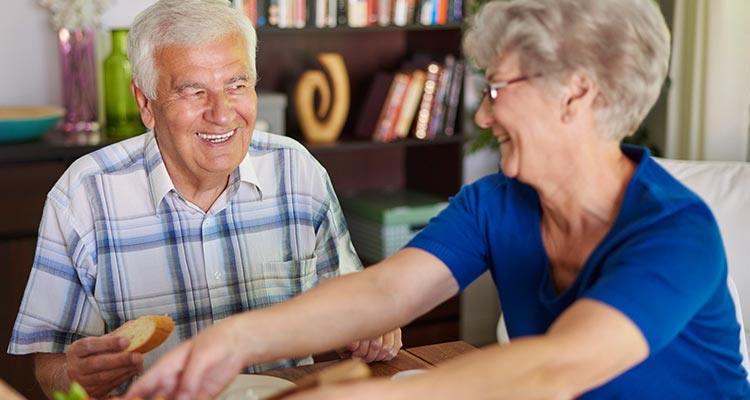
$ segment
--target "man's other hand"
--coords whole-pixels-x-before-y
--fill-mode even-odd
[[[368,363],[378,361],[386,361],[395,357],[402,346],[401,329],[396,327],[396,329],[374,339],[360,340],[347,345],[343,350],[338,351],[339,355],[343,357],[350,357],[353,359],[360,359]]]

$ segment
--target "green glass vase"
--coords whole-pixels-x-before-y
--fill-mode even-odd
[[[111,138],[117,140],[137,135],[147,131],[141,120],[139,110],[131,91],[130,84],[132,77],[132,69],[126,53],[128,29],[114,29],[111,31],[112,51],[104,61],[103,68],[103,73],[105,93],[105,108],[107,135]]]

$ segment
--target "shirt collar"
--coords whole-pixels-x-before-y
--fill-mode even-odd
[[[240,181],[252,184],[258,187],[258,190],[262,192],[262,186],[259,179],[254,165],[249,154],[250,153],[246,153],[238,168],[240,176]]]
[[[144,152],[146,163],[146,173],[150,188],[151,200],[155,210],[157,209],[161,201],[167,193],[175,188],[169,176],[158,146],[154,133],[151,130],[148,134],[150,135],[146,142]]]
[[[147,166],[146,171],[149,182],[151,194],[151,200],[155,210],[157,209],[160,203],[166,194],[175,189],[172,181],[168,173],[162,157],[153,130],[149,134],[144,152],[146,157]],[[238,168],[240,181],[255,185],[262,196],[262,186],[259,179],[249,154],[246,154]]]

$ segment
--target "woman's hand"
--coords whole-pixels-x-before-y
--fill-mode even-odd
[[[240,349],[244,348],[237,337],[238,330],[231,318],[206,329],[196,336],[180,345],[166,354],[132,385],[124,399],[149,398],[160,395],[170,398],[205,399],[217,397],[231,382],[245,365],[244,358]]]

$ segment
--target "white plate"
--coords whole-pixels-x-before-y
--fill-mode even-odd
[[[219,396],[218,400],[258,400],[264,397],[272,394],[283,389],[295,386],[293,382],[277,377],[262,375],[254,375],[242,374],[237,376],[227,389]]]

